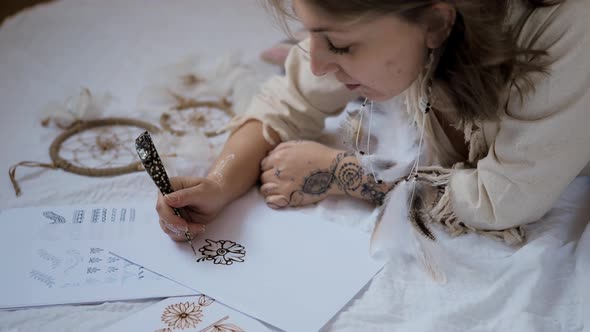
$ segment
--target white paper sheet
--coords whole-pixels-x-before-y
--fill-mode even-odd
[[[147,223],[157,223],[157,219],[153,220],[146,217],[145,210],[153,209],[152,205],[130,205],[112,206],[74,206],[9,209],[0,212],[0,250],[3,254],[1,259],[2,269],[0,288],[0,309],[61,304],[87,303],[120,300],[190,295],[197,293],[180,285],[109,253],[110,244],[122,241]]]
[[[189,248],[171,241],[156,224],[150,224],[134,233],[126,244],[113,247],[114,253],[203,293],[207,294],[236,309],[287,331],[317,331],[347,303],[379,270],[383,265],[370,259],[368,251],[369,235],[350,228],[328,222],[319,218],[302,214],[292,210],[274,211],[267,207],[259,193],[254,191],[234,203],[211,224],[204,235],[194,242],[201,255],[197,262]]]
[[[105,329],[101,332],[155,331],[168,332],[178,329],[189,332],[258,332],[271,331],[266,326],[254,319],[229,308],[210,298],[203,295],[199,296],[169,298],[153,305]]]

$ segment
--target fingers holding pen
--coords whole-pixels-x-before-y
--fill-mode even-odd
[[[186,241],[186,234],[187,230],[193,238],[205,231],[205,227],[201,224],[190,222],[177,215],[176,214],[173,208],[166,204],[164,200],[164,196],[160,194],[156,206],[159,217],[159,222],[162,229],[169,237],[176,241]]]
[[[160,218],[159,221],[161,229],[173,240],[182,242],[187,240],[186,233],[188,231],[191,238],[195,238],[197,236],[205,232],[205,228],[202,224],[188,223],[180,218],[175,216],[176,218],[169,219],[167,220]]]

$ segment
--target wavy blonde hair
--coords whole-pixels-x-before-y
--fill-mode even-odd
[[[413,23],[428,23],[434,17],[427,12],[432,4],[443,1],[453,5],[457,13],[455,23],[442,51],[433,79],[452,102],[457,110],[457,114],[462,121],[497,119],[501,106],[503,92],[512,85],[516,86],[522,100],[525,93],[535,89],[529,73],[548,73],[549,62],[544,61],[546,50],[519,47],[516,42],[521,26],[511,26],[507,24],[509,1],[521,1],[532,10],[537,8],[556,5],[563,1],[529,0],[457,0],[452,1],[434,0],[304,0],[311,5],[339,19],[350,21],[358,21],[381,15],[393,14]],[[274,15],[283,28],[289,33],[288,20],[295,18],[288,0],[264,0],[266,6]]]

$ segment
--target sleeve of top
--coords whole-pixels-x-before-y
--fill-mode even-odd
[[[297,139],[313,139],[318,137],[324,128],[324,121],[327,116],[339,114],[349,101],[353,100],[357,95],[338,82],[333,74],[328,74],[318,77],[311,72],[309,54],[309,40],[307,39],[292,48],[286,60],[285,66],[286,72],[284,76],[277,76],[264,83],[260,91],[252,100],[245,113],[236,117],[232,121],[225,129],[235,130],[253,118],[263,123],[263,133],[266,140],[272,145],[279,143],[273,141],[269,133],[269,127],[278,133],[282,141],[287,141]]]
[[[535,89],[522,102],[513,90],[506,111],[501,116],[495,141],[491,143],[487,156],[480,160],[474,169],[460,169],[452,171],[449,179],[450,203],[457,219],[470,227],[487,230],[500,230],[522,225],[538,220],[552,207],[564,189],[584,168],[590,160],[590,36],[587,32],[590,28],[586,18],[590,15],[590,6],[584,1],[573,0],[562,5],[551,12],[543,22],[530,22],[542,25],[543,30],[539,38],[531,36],[533,48],[547,49],[551,62],[549,74],[535,76]]]

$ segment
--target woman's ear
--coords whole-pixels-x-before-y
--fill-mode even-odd
[[[450,34],[454,25],[456,17],[456,9],[449,3],[440,1],[430,6],[427,10],[423,18],[423,22],[426,28],[426,47],[432,49],[439,48],[446,40]]]

